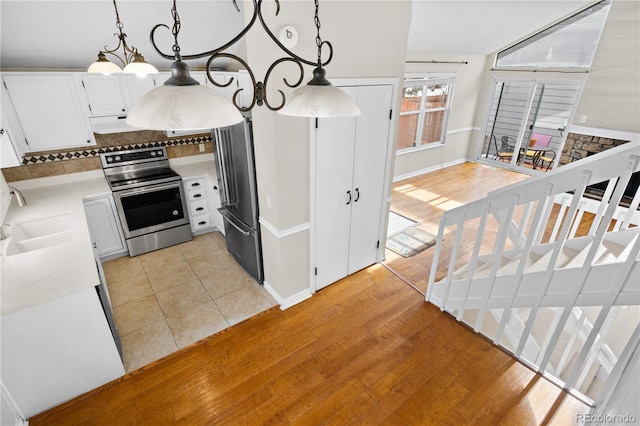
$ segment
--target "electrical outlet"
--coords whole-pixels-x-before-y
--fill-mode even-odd
[[[205,147],[204,143],[200,143],[199,146],[199,151],[201,152],[205,152]]]
[[[585,123],[587,119],[587,116],[585,115],[581,115],[579,119],[580,124],[581,123]]]

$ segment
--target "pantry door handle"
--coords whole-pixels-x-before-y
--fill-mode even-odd
[[[347,190],[348,200],[346,203],[346,205],[349,205],[351,203],[352,199],[351,191],[349,190],[348,192]]]
[[[355,189],[356,193],[356,197],[354,201],[354,203],[358,201],[360,197],[359,190],[359,188],[357,188]]]

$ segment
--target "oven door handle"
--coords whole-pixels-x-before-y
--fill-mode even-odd
[[[251,235],[254,230],[231,214],[226,208],[222,207],[217,209],[225,219],[235,228],[244,235],[247,236]]]
[[[130,189],[126,189],[121,191],[113,191],[114,196],[122,198],[133,195],[138,195],[142,194],[156,191],[160,190],[176,188],[181,188],[182,182],[181,180],[174,181],[160,184],[151,184]]]

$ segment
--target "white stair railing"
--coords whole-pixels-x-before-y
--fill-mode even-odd
[[[530,308],[530,313],[523,327],[508,331],[509,339],[519,339],[512,352],[515,356],[539,371],[559,375],[561,367],[567,366],[569,354],[558,345],[562,333],[584,333],[583,327],[575,327],[574,307],[601,307],[596,319],[582,322],[590,324],[588,336],[579,338],[581,348],[563,385],[569,389],[585,381],[587,371],[597,359],[600,349],[607,350],[605,331],[610,331],[615,318],[616,306],[638,305],[640,294],[640,233],[638,207],[640,203],[640,192],[636,193],[628,207],[619,206],[632,173],[640,171],[640,140],[635,140],[623,145],[492,192],[486,198],[445,212],[441,219],[426,295],[426,300],[453,314],[458,321],[463,321],[465,312],[472,310],[477,314],[471,326],[478,332],[482,332],[488,309],[499,324],[488,336],[498,345],[505,333],[516,308]],[[531,345],[533,328],[542,307],[555,307],[556,313],[543,340]],[[609,181],[601,202],[583,197],[588,186],[604,181]],[[438,269],[440,256],[451,258],[445,272]],[[561,351],[560,365],[552,366],[549,361],[556,350]],[[588,216],[592,221],[587,231],[583,222]],[[530,348],[538,348],[538,353],[532,356]],[[474,238],[473,246],[467,242]]]

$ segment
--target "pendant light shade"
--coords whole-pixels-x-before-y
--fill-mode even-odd
[[[163,85],[152,90],[144,95],[134,104],[127,117],[126,122],[131,126],[154,130],[203,130],[228,126],[242,122],[244,118],[237,108],[221,95],[211,88],[201,85],[189,75],[188,66],[180,60],[176,60],[171,66],[172,76]]]
[[[135,74],[139,77],[143,77],[150,74],[157,74],[158,70],[152,65],[146,62],[144,58],[140,53],[134,54],[130,63],[125,66],[122,72],[125,73],[131,73]]]
[[[113,49],[108,49],[105,45],[104,49],[99,52],[97,61],[88,68],[87,72],[92,73],[100,73],[104,75],[108,75],[114,73],[134,73],[139,77],[143,77],[149,74],[157,74],[158,70],[152,65],[147,63],[135,47],[127,45],[126,35],[123,31],[123,25],[120,19],[118,10],[116,0],[112,0],[116,16],[116,26],[118,33],[114,34],[118,39],[118,45]],[[108,54],[118,59],[124,65],[124,70],[108,60],[105,54]],[[122,48],[121,56],[117,53],[120,48]]]
[[[100,73],[104,75],[108,75],[116,73],[121,73],[122,69],[118,66],[107,59],[105,55],[101,51],[98,55],[98,59],[88,68],[88,73]]]
[[[314,70],[314,78],[305,85],[294,90],[289,96],[286,103],[278,112],[284,115],[303,117],[338,117],[359,116],[361,112],[357,104],[347,93],[332,85],[325,77],[325,70],[319,67]]]

